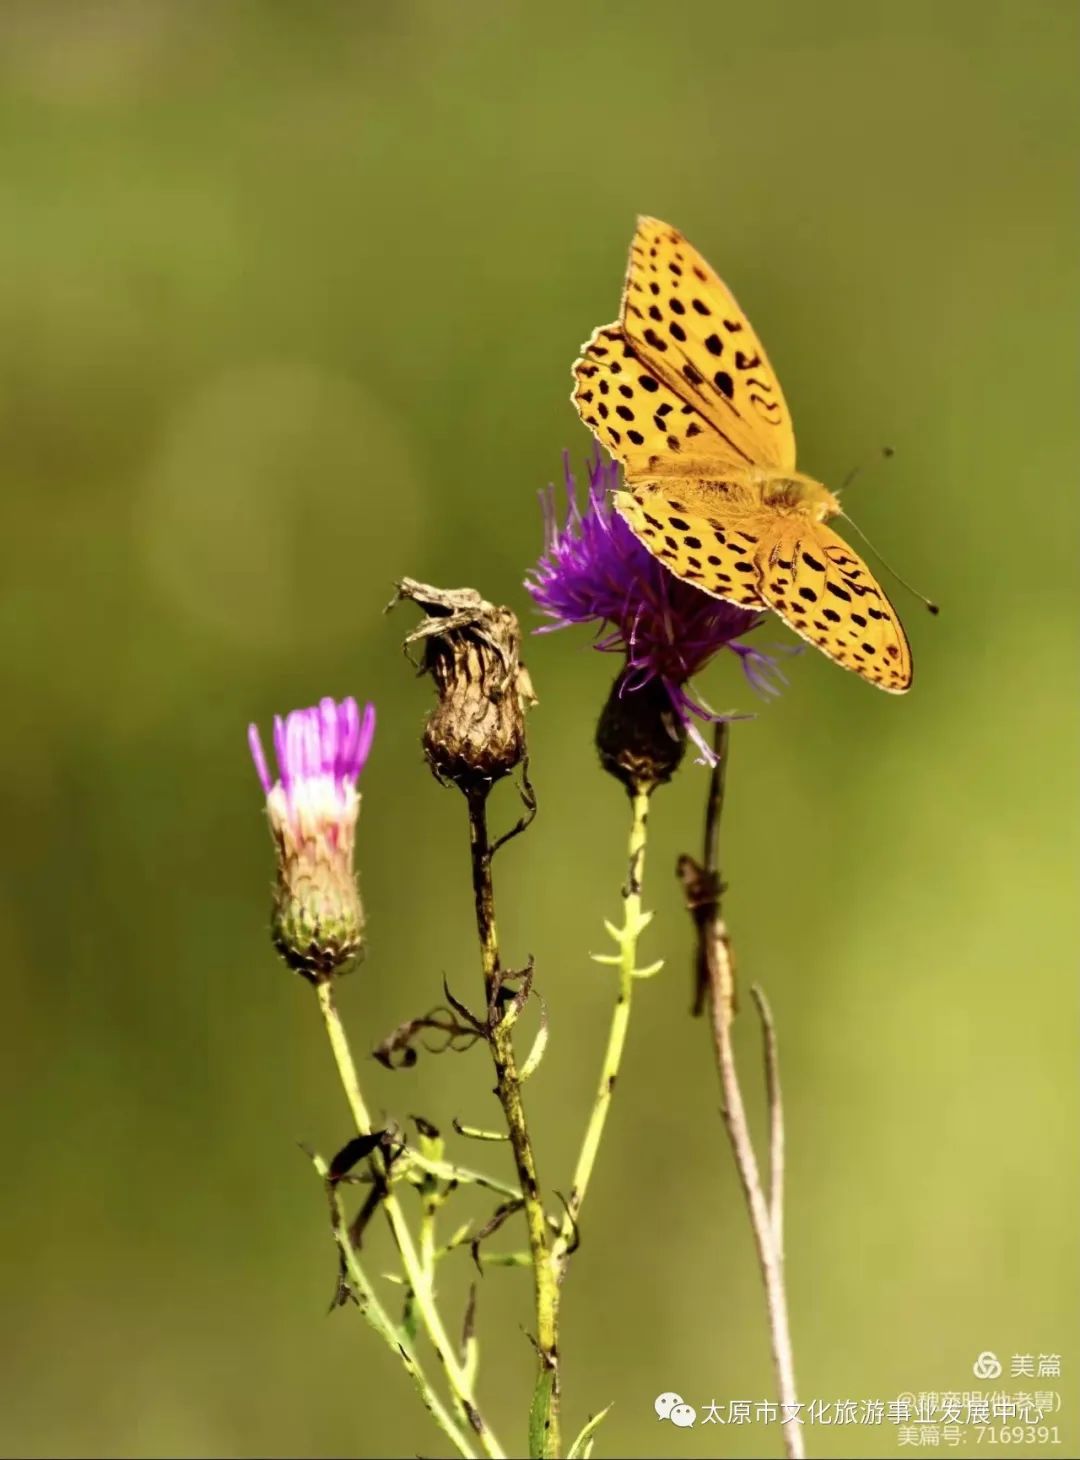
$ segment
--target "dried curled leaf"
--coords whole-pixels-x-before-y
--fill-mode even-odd
[[[503,1202],[470,1241],[470,1248],[475,1265],[482,1275],[483,1269],[480,1259],[480,1246],[482,1242],[497,1232],[509,1217],[524,1209],[525,1202],[520,1198]]]
[[[382,1040],[372,1051],[375,1058],[388,1069],[412,1068],[418,1060],[417,1043],[432,1055],[450,1050],[460,1052],[471,1047],[483,1034],[483,1029],[476,1021],[466,1022],[447,1006],[437,1006],[425,1015],[404,1021]],[[421,1037],[427,1031],[442,1037],[442,1043],[433,1043]]]
[[[359,1161],[369,1155],[384,1142],[387,1132],[381,1130],[351,1138],[337,1153],[330,1162],[327,1179],[333,1185],[343,1179]]]
[[[526,968],[517,970],[499,970],[492,988],[488,1011],[489,1030],[493,1030],[502,1022],[512,1025],[517,1019],[531,994],[534,972],[534,958],[530,955]],[[520,988],[514,989],[509,987],[510,982],[521,980]]]

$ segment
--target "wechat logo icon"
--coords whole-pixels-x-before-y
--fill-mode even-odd
[[[672,1391],[665,1391],[658,1396],[654,1402],[654,1409],[659,1419],[668,1420],[678,1428],[692,1428],[696,1421],[697,1413],[693,1407],[685,1403],[680,1395]]]

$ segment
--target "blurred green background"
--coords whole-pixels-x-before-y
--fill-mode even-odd
[[[913,3],[321,3],[6,3],[0,11],[0,412],[4,797],[3,1308],[0,1446],[6,1455],[443,1454],[405,1379],[351,1309],[326,1316],[335,1269],[321,1195],[297,1141],[333,1151],[350,1130],[309,991],[274,960],[266,935],[272,856],[244,730],[325,693],[375,699],[381,727],[364,783],[360,853],[371,953],[341,995],[358,1050],[436,1000],[444,972],[462,996],[477,990],[462,804],[427,775],[417,742],[430,694],[399,653],[414,610],[381,616],[396,575],[474,586],[537,623],[520,581],[542,542],[536,491],[591,447],[567,399],[576,346],[614,313],[635,213],[651,211],[681,227],[729,280],[767,343],[800,433],[800,465],[833,484],[888,442],[897,457],[859,479],[846,504],[895,564],[945,606],[937,622],[899,595],[919,667],[912,695],[896,701],[805,653],[781,701],[760,707],[730,661],[713,665],[700,686],[715,705],[761,712],[735,729],[725,828],[728,910],[743,973],[767,985],[781,1032],[789,1137],[788,1280],[802,1399],[969,1389],[978,1352],[1018,1353],[1060,1353],[1063,1450],[1078,1443],[1076,1076],[1076,52],[1074,1]],[[706,775],[689,762],[653,809],[643,956],[668,958],[665,975],[641,987],[623,1078],[564,1302],[566,1427],[613,1400],[598,1454],[775,1455],[776,1429],[671,1431],[653,1417],[653,1396],[673,1388],[694,1404],[773,1395],[761,1293],[704,1027],[688,1019],[690,934],[673,873],[677,852],[698,847]],[[594,963],[624,875],[625,800],[594,764],[593,723],[616,667],[580,630],[527,645],[539,701],[530,729],[540,816],[497,867],[506,959],[534,958],[553,1026],[550,1053],[528,1091],[544,1184],[565,1190],[596,1072],[613,989]],[[482,1398],[506,1445],[520,1455],[532,1356],[528,1275],[508,1271],[481,1284]],[[483,1050],[391,1074],[364,1059],[369,1100],[379,1112],[490,1124],[499,1117]],[[817,1455],[897,1454],[894,1429],[810,1434]],[[739,1028],[744,1080],[760,1115],[757,1032]],[[448,1321],[456,1325],[470,1274],[467,1256],[445,1272]],[[460,1159],[507,1165],[506,1151],[465,1145]]]

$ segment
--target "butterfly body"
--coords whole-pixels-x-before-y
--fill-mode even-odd
[[[665,479],[684,483],[688,492],[703,502],[723,498],[733,506],[737,501],[749,510],[771,510],[781,514],[807,516],[816,521],[822,521],[842,511],[836,496],[820,483],[804,474],[750,469],[732,469],[731,464],[720,461],[714,463],[694,463],[701,476],[689,477],[683,463],[660,463],[648,474],[626,473],[627,485],[660,488]]]
[[[641,218],[635,235],[619,321],[594,331],[575,367],[574,403],[586,424],[623,467],[626,488],[616,494],[615,507],[644,545],[678,577],[739,606],[769,608],[833,660],[889,692],[904,692],[911,684],[911,654],[898,616],[869,569],[849,545],[824,524],[842,511],[835,493],[795,468],[794,432],[782,393],[759,341],[726,286],[682,236],[658,219]]]

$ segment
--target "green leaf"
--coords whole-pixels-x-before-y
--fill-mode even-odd
[[[546,1006],[541,998],[540,1026],[529,1054],[519,1072],[519,1082],[523,1084],[539,1067],[547,1046],[549,1029],[548,1024]]]
[[[529,1420],[529,1452],[530,1460],[544,1460],[549,1452],[547,1447],[550,1430],[550,1421],[554,1384],[554,1370],[545,1368],[538,1378],[531,1405]]]
[[[568,1460],[587,1460],[591,1454],[593,1437],[598,1427],[612,1407],[611,1403],[588,1420],[576,1437],[567,1452]]]
[[[660,959],[646,967],[642,968],[635,968],[633,971],[633,977],[640,980],[650,978],[654,976],[662,970],[664,966],[664,960]]]

